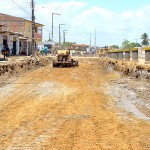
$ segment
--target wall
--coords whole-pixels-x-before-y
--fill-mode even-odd
[[[25,37],[28,37],[29,38],[28,41],[32,41],[32,22],[31,21],[27,21],[26,19],[25,24],[25,34],[24,32]]]
[[[11,31],[12,32],[17,32],[23,34],[24,32],[24,19],[8,15],[4,14],[1,14],[0,12],[0,23],[6,25],[7,30]]]

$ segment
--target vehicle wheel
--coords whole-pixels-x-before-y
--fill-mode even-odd
[[[53,63],[53,67],[57,67],[57,64],[55,63]]]

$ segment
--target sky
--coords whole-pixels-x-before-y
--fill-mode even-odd
[[[66,24],[61,27],[61,40],[63,37],[63,30],[68,30],[68,33],[66,35],[66,41],[79,43],[90,44],[90,33],[91,35],[91,44],[94,45],[95,41],[95,28],[96,30],[96,45],[98,46],[113,45],[117,45],[121,46],[122,43],[125,39],[131,42],[141,42],[140,38],[143,33],[147,33],[150,37],[150,0],[35,0],[35,15],[36,21],[45,25],[43,31],[43,40],[49,40],[49,32],[51,35],[52,29],[52,13],[59,13],[62,15],[54,15],[54,41],[58,43],[59,37],[59,24]],[[1,5],[0,6],[0,13],[3,13],[19,17],[25,18],[31,20],[31,6],[30,4],[31,0],[0,0]]]

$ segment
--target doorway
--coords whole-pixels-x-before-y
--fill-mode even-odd
[[[13,41],[13,48],[12,55],[16,55],[16,41]]]

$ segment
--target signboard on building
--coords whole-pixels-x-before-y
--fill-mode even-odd
[[[36,33],[35,34],[35,40],[40,41],[42,41],[42,34]]]

